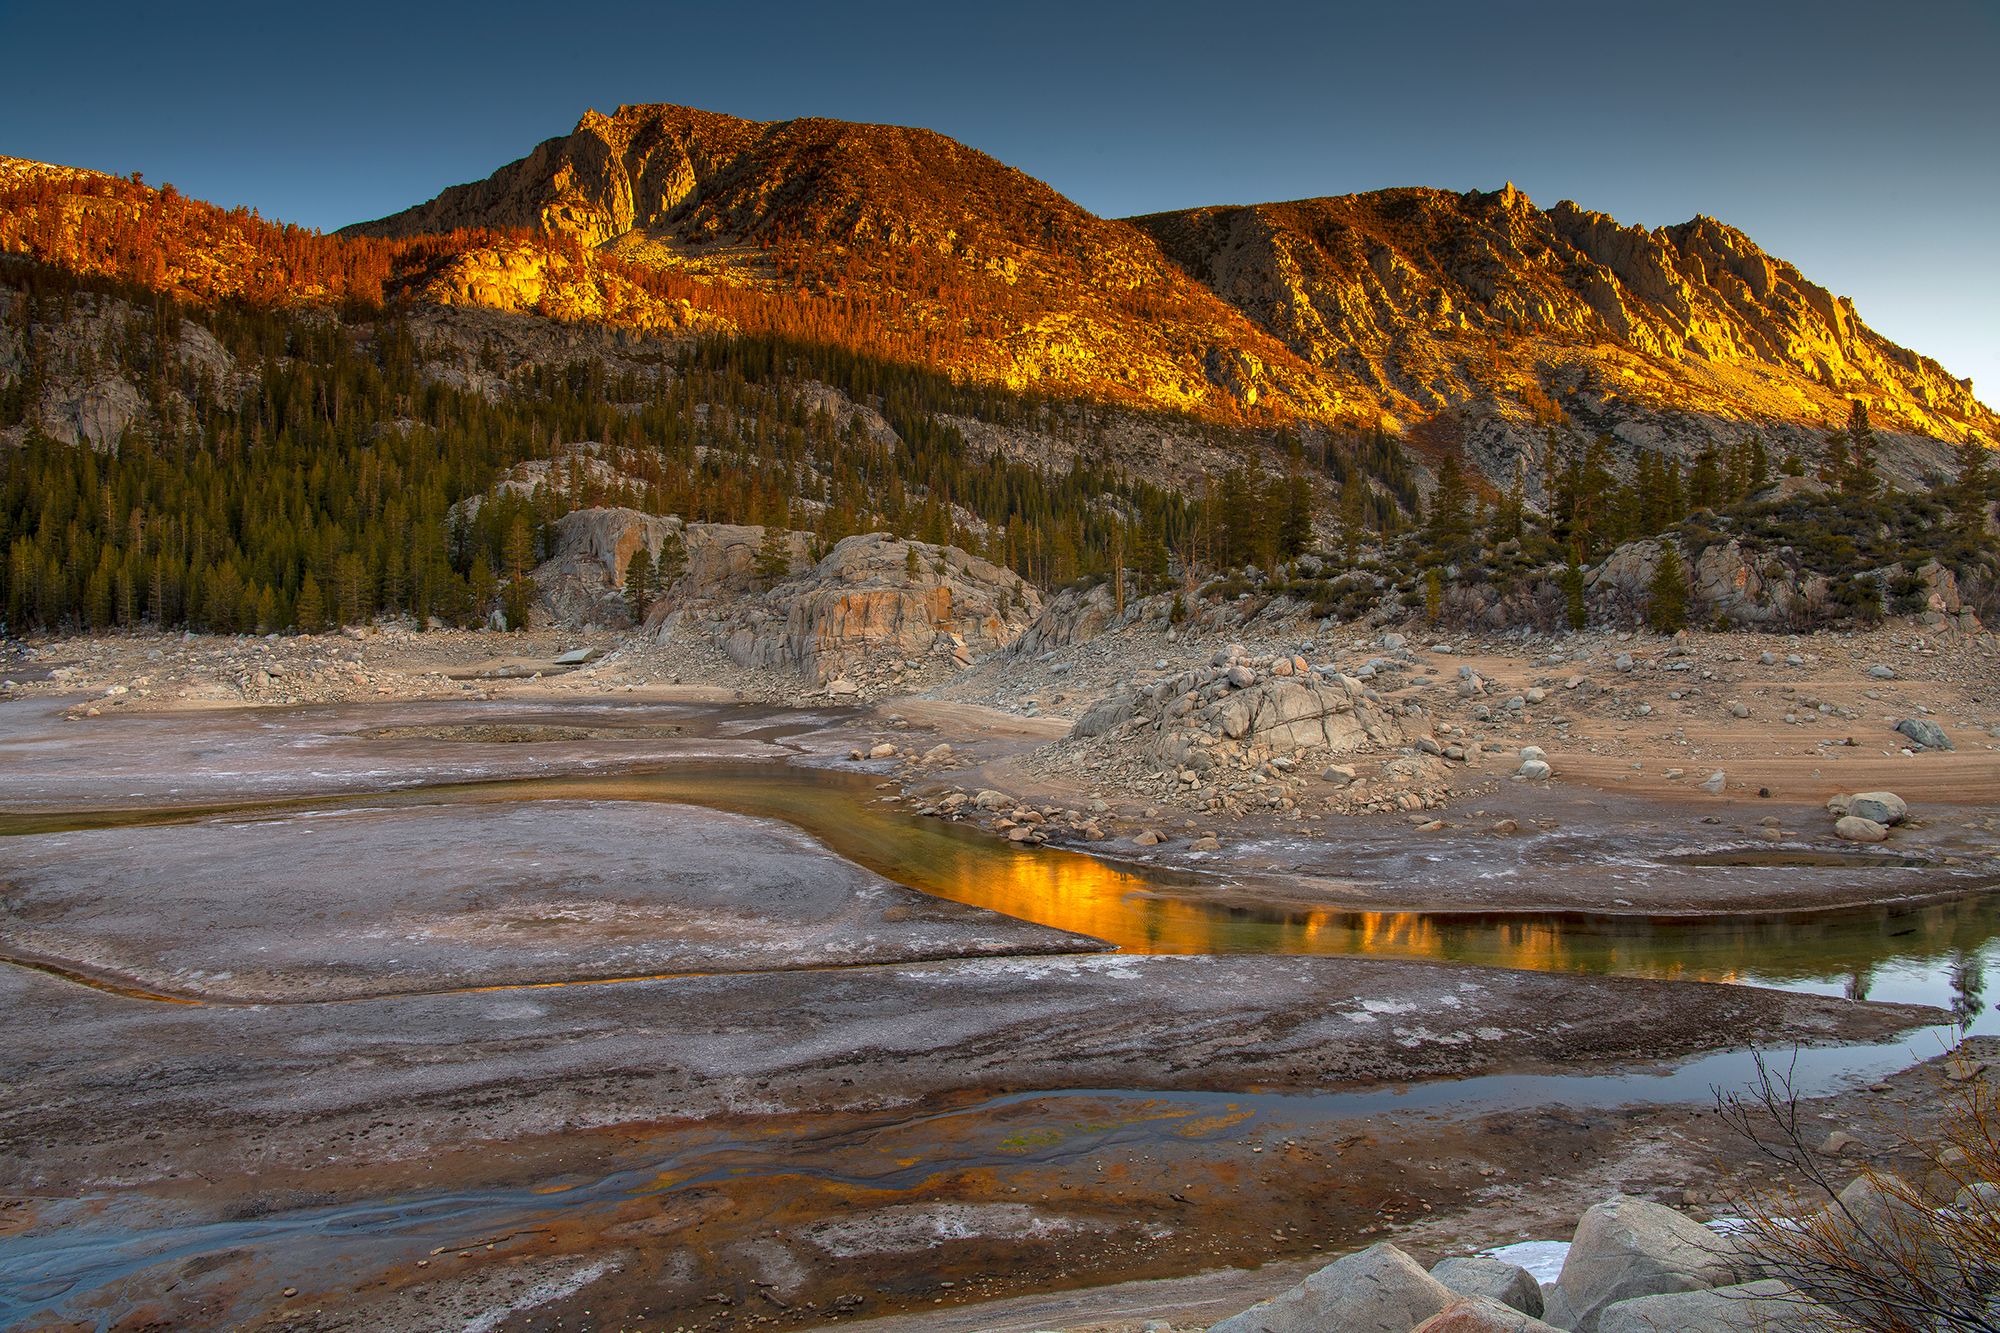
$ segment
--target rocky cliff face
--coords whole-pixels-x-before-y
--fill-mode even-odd
[[[469,245],[396,275],[391,294],[422,305],[448,307],[461,306],[513,314],[535,315],[568,323],[596,322],[655,334],[726,333],[734,328],[727,319],[696,307],[686,298],[668,298],[649,291],[618,269],[599,262],[591,252],[568,253],[530,240]]]
[[[209,328],[192,320],[179,320],[165,349],[170,372],[164,392],[156,396],[145,393],[130,370],[102,351],[127,339],[134,331],[151,328],[151,314],[115,297],[86,294],[60,308],[51,307],[36,318],[22,295],[0,289],[0,382],[24,377],[37,387],[18,421],[0,422],[0,445],[16,445],[35,432],[57,441],[107,451],[116,447],[128,431],[167,432],[185,425],[195,409],[180,384],[202,379],[219,386],[241,388],[249,381]]]
[[[780,532],[789,572],[774,581],[757,570],[767,531],[763,527],[696,523],[621,507],[575,510],[556,521],[555,554],[534,572],[540,613],[555,624],[617,624],[624,618],[623,575],[632,556],[643,546],[655,560],[666,543],[678,538],[686,554],[685,572],[655,598],[645,629],[663,641],[682,635],[704,636],[746,667],[792,669],[821,684],[887,661],[938,658],[957,669],[1012,643],[1041,610],[1040,595],[1015,574],[954,547],[904,541],[879,532],[848,537],[815,562],[809,533]]]
[[[1040,611],[1040,596],[1015,574],[954,547],[901,540],[881,532],[846,538],[813,567],[772,587],[762,598],[726,611],[721,638],[731,657],[749,667],[794,667],[810,679],[827,683],[881,658],[916,660],[939,654],[961,667],[1010,644]]]
[[[1491,194],[1408,189],[1244,207],[1204,208],[1135,219],[1176,261],[1314,365],[1372,391],[1406,424],[1440,416],[1455,419],[1463,436],[1490,424],[1522,440],[1558,414],[1588,428],[1613,429],[1634,445],[1733,438],[1757,422],[1816,427],[1843,421],[1849,399],[1860,398],[1888,431],[1950,442],[1972,429],[1991,438],[1999,421],[1937,363],[1885,340],[1862,323],[1852,307],[1726,225],[1706,217],[1658,230],[1630,227],[1566,201],[1544,211],[1511,186]]]

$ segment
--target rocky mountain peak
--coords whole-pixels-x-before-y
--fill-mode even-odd
[[[1936,362],[1889,342],[1862,323],[1852,308],[1735,229],[1706,216],[1659,229],[1628,225],[1567,200],[1542,210],[1510,183],[1498,192],[1459,194],[1404,188],[1267,205],[1195,209],[1135,219],[1177,262],[1309,362],[1381,392],[1387,407],[1407,420],[1450,414],[1526,429],[1560,416],[1596,428],[1640,427],[1639,444],[1697,418],[1698,430],[1725,435],[1767,420],[1819,427],[1844,420],[1849,399],[1863,400],[1879,424],[1935,440],[1993,433],[1996,418]]]

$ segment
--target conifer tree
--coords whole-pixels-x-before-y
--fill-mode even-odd
[[[1277,552],[1280,559],[1290,559],[1305,552],[1311,544],[1313,528],[1313,496],[1310,482],[1303,471],[1295,471],[1286,479],[1283,489],[1283,509],[1278,531]]]
[[[499,593],[498,576],[483,549],[477,555],[467,580],[468,610],[470,623],[485,624]]]
[[[1566,567],[1562,580],[1567,622],[1572,630],[1581,631],[1588,626],[1588,612],[1585,595],[1585,578],[1581,565],[1572,560]]]
[[[1472,521],[1469,511],[1469,492],[1459,463],[1455,455],[1447,455],[1439,467],[1437,483],[1432,495],[1426,530],[1426,542],[1432,559],[1445,564],[1455,563],[1464,557],[1470,544],[1472,533]]]
[[[785,578],[791,570],[791,556],[786,532],[774,526],[766,526],[763,531],[753,568],[754,577],[766,587]],[[913,545],[907,554],[906,567],[913,570],[917,552]]]
[[[1875,495],[1881,489],[1881,479],[1875,462],[1876,444],[1865,403],[1856,399],[1851,401],[1850,418],[1846,433],[1847,459],[1845,469],[1837,479],[1843,493],[1863,497]]]
[[[1724,493],[1724,481],[1719,457],[1713,446],[1706,446],[1699,452],[1689,484],[1688,500],[1695,511],[1712,510],[1720,506]]]
[[[1670,634],[1686,627],[1689,596],[1688,573],[1674,541],[1662,541],[1660,556],[1650,583],[1646,619],[1649,627],[1662,634]]]
[[[304,633],[311,634],[319,632],[324,626],[326,613],[322,590],[315,576],[309,570],[304,576],[296,602],[294,617],[298,627]]]
[[[628,560],[624,575],[624,596],[629,619],[636,625],[644,624],[652,599],[653,562],[648,547],[642,542]]]
[[[660,552],[654,561],[654,584],[663,593],[686,572],[687,561],[686,542],[679,531],[669,531],[662,540]]]
[[[1951,502],[1960,540],[1965,546],[1975,549],[1984,544],[1988,514],[1991,510],[1994,485],[1990,454],[1986,446],[1975,437],[1969,437],[1956,448],[1957,476],[1951,488]]]

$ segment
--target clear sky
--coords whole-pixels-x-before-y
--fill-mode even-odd
[[[1490,189],[1510,179],[1544,205],[1565,197],[1628,221],[1661,226],[1704,212],[1732,223],[1856,304],[1875,328],[1975,379],[1986,402],[2000,405],[2000,11],[1996,0],[1679,0],[1381,0],[1367,5],[1220,0],[794,3],[790,0],[439,4],[57,3],[0,0],[0,49],[11,53],[0,89],[0,152],[170,181],[192,195],[324,229],[388,213],[489,171],[572,126],[584,108],[663,100],[760,119],[815,115],[931,126],[1044,179],[1094,211],[1113,216],[1207,203],[1265,201],[1407,184]]]

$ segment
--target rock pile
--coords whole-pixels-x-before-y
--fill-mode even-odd
[[[1757,1330],[1778,1333],[1843,1327],[1830,1309],[1782,1281],[1756,1275],[1767,1270],[1749,1248],[1673,1209],[1630,1196],[1615,1196],[1586,1211],[1565,1254],[1559,1274],[1549,1286],[1522,1267],[1493,1257],[1448,1257],[1427,1272],[1401,1248],[1385,1242],[1341,1257],[1283,1294],[1212,1326],[1209,1333],[1314,1333],[1329,1328],[1351,1333],[1655,1333],[1659,1330]],[[1855,1212],[1866,1218],[1868,1201],[1857,1198]]]
[[[1895,793],[1884,791],[1873,791],[1849,795],[1838,795],[1830,799],[1827,805],[1828,812],[1835,818],[1835,834],[1843,840],[1859,842],[1879,843],[1887,840],[1891,828],[1906,822],[1910,816],[1907,803]]]
[[[1442,804],[1447,794],[1443,754],[1420,710],[1382,698],[1366,680],[1289,653],[1252,657],[1239,643],[1216,651],[1208,665],[1116,690],[1079,717],[1066,741],[1050,749],[1053,768],[1082,768],[1145,781],[1145,773],[1206,810],[1238,813],[1245,803],[1295,811],[1309,774],[1319,771],[1335,791],[1312,794],[1342,812],[1426,809]],[[1370,754],[1393,754],[1365,779],[1360,766],[1329,761]]]

